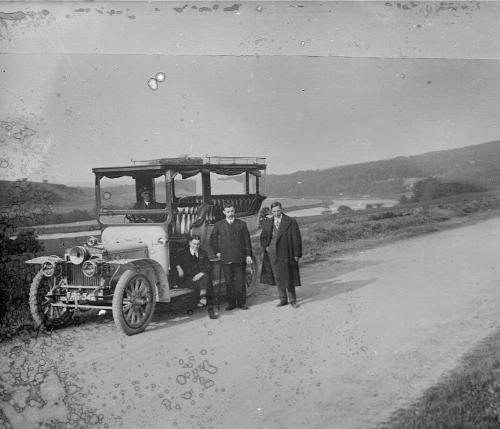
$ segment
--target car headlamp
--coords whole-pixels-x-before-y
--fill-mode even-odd
[[[82,270],[83,274],[87,277],[92,277],[96,274],[97,270],[97,264],[95,261],[89,260],[84,262],[82,266]]]
[[[86,256],[86,251],[84,247],[80,246],[76,246],[72,248],[71,248],[68,253],[68,257],[71,263],[75,265],[77,265],[81,264],[84,260]]]
[[[51,277],[54,275],[55,271],[55,265],[53,262],[47,261],[42,264],[42,274],[46,277]]]

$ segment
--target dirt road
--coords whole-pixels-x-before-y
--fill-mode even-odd
[[[174,315],[159,307],[152,324],[145,333],[132,337],[123,336],[114,326],[111,318],[57,331],[51,335],[7,342],[0,345],[1,366],[0,407],[13,428],[33,428],[40,422],[67,422],[67,427],[152,428],[343,428],[370,427],[387,418],[392,411],[416,398],[446,371],[454,367],[465,351],[498,327],[500,318],[500,276],[498,259],[500,254],[500,219],[492,219],[475,225],[400,242],[335,260],[328,260],[303,268],[303,287],[299,289],[301,307],[295,310],[290,307],[276,308],[276,290],[263,288],[250,300],[251,310],[223,312],[219,320],[211,321],[200,310],[190,315],[181,309]]]

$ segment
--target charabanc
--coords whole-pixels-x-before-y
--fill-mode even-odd
[[[41,268],[32,283],[30,291],[30,308],[35,324],[49,328],[60,327],[69,322],[75,310],[99,309],[112,311],[115,324],[127,335],[140,333],[147,327],[152,318],[156,302],[168,302],[177,297],[196,292],[183,287],[174,268],[179,254],[187,245],[189,236],[195,234],[201,237],[202,247],[209,253],[212,264],[212,280],[217,291],[223,282],[219,263],[208,242],[214,223],[223,218],[223,204],[228,203],[234,206],[237,217],[245,221],[251,234],[256,232],[259,226],[259,215],[264,197],[259,191],[266,167],[265,158],[221,157],[181,157],[132,162],[131,166],[100,168],[94,168],[97,219],[101,232],[100,237],[89,237],[83,245],[67,249],[63,256],[43,256],[28,260],[28,264],[39,264]],[[257,283],[257,262],[254,256],[254,263],[246,267],[246,284],[247,296],[253,292]],[[155,205],[153,209],[140,206],[140,189],[150,188]]]

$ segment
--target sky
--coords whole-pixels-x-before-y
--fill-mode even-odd
[[[131,159],[139,160],[182,155],[258,156],[267,158],[268,174],[282,174],[454,148],[500,139],[500,48],[500,4],[487,3],[414,3],[368,2],[243,2],[239,4],[216,2],[95,2],[0,3],[0,179],[14,180],[22,177],[60,183],[93,183],[92,167],[130,164]],[[166,79],[153,91],[146,82],[161,71]]]

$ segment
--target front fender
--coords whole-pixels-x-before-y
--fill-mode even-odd
[[[169,285],[168,278],[161,265],[156,261],[152,259],[117,259],[115,260],[107,261],[108,264],[123,269],[130,269],[139,272],[144,272],[145,270],[147,276],[154,281],[156,289],[157,302],[170,302]]]
[[[43,256],[35,258],[25,261],[26,264],[39,264],[41,265],[45,263],[45,262],[49,262],[54,264],[65,261],[61,258],[55,255],[51,255],[49,256]]]

